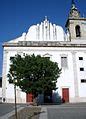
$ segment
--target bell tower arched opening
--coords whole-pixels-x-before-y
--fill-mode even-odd
[[[80,26],[78,25],[76,25],[75,29],[76,33],[76,37],[81,37],[81,35]]]

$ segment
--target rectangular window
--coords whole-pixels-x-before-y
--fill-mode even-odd
[[[81,79],[81,83],[86,83],[86,79]]]
[[[14,59],[14,57],[10,57],[10,60]]]
[[[80,71],[84,71],[84,68],[82,67],[81,66]]]
[[[79,60],[83,60],[83,57],[79,57]]]
[[[67,57],[61,57],[61,67],[66,68],[68,67],[67,61]]]

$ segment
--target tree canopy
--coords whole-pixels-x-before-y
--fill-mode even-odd
[[[54,62],[51,61],[50,58],[46,57],[42,57],[39,55],[35,56],[34,54],[32,55],[26,55],[22,57],[23,56],[17,55],[14,57],[10,58],[11,63],[10,66],[9,72],[8,74],[9,82],[14,83],[15,83],[15,85],[19,86],[22,90],[23,91],[27,93],[31,93],[35,96],[39,94],[39,93],[43,93],[44,91],[51,90],[56,90],[57,87],[56,86],[57,80],[59,77],[61,73],[61,69],[58,67],[58,63]]]

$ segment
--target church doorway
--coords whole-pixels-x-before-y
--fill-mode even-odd
[[[69,88],[62,88],[62,99],[63,103],[68,102],[69,102]]]

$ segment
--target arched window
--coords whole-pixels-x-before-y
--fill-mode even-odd
[[[80,26],[78,24],[75,28],[76,32],[76,37],[81,37]]]

